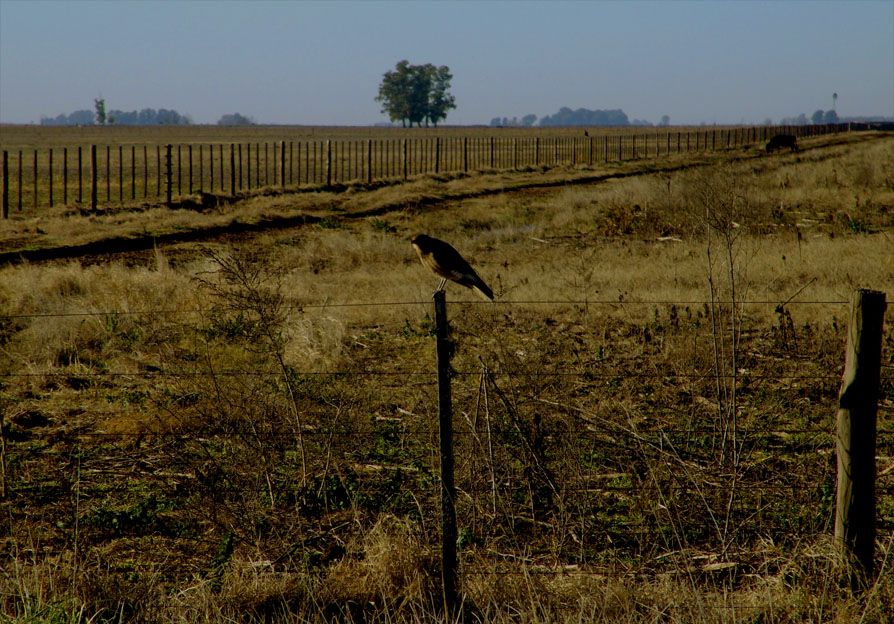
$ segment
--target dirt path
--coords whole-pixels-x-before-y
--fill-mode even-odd
[[[119,235],[104,235],[100,223],[90,241],[72,244],[54,244],[42,239],[40,227],[35,234],[1,238],[0,267],[26,262],[42,262],[77,259],[89,264],[106,262],[113,257],[129,262],[131,256],[140,263],[159,246],[176,246],[230,240],[244,241],[263,233],[304,227],[316,224],[325,219],[343,222],[384,216],[410,207],[423,207],[499,194],[521,195],[540,194],[558,188],[580,185],[596,185],[612,180],[635,176],[673,173],[726,163],[756,161],[766,168],[779,167],[793,157],[801,158],[807,153],[814,159],[836,158],[833,147],[879,139],[886,135],[879,133],[825,135],[805,145],[797,156],[768,156],[761,150],[719,152],[692,157],[678,158],[673,156],[660,159],[612,163],[599,169],[561,169],[420,178],[407,183],[381,184],[357,192],[356,187],[335,188],[335,193],[310,193],[306,191],[266,192],[242,198],[225,206],[203,210],[205,214],[225,212],[230,218],[208,220],[187,228],[154,224],[153,230]],[[264,200],[279,204],[278,211],[262,211],[252,214],[245,207]],[[202,210],[194,200],[185,200],[193,210]],[[75,219],[84,217],[62,216],[57,219]]]

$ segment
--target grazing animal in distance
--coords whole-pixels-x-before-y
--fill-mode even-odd
[[[797,139],[794,135],[788,134],[777,134],[769,140],[766,146],[766,152],[769,153],[781,149],[789,148],[793,152],[798,151]]]
[[[482,297],[488,300],[493,301],[493,293],[491,289],[480,277],[467,261],[450,244],[438,239],[422,234],[418,234],[411,239],[411,243],[423,265],[427,267],[442,278],[435,292],[442,291],[448,279],[466,287],[474,290]]]

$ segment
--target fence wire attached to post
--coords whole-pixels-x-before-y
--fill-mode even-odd
[[[445,611],[448,621],[454,621],[457,610],[458,582],[457,533],[455,498],[453,433],[451,389],[451,365],[452,345],[449,338],[449,329],[446,311],[445,291],[439,289],[434,295],[436,325],[439,413],[439,428],[441,487],[442,569],[443,592]]]
[[[835,537],[852,563],[850,581],[855,590],[866,588],[875,575],[873,567],[876,527],[876,455],[877,417],[880,380],[882,333],[885,305],[885,292],[860,289],[854,294],[847,337],[845,370],[839,395],[836,447],[837,463],[837,499],[835,522]]]

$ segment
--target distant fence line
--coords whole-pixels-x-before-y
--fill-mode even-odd
[[[372,183],[378,180],[403,180],[416,175],[563,166],[589,166],[600,163],[738,148],[760,143],[777,134],[811,136],[865,129],[853,123],[802,126],[738,127],[678,131],[570,136],[505,137],[460,136],[388,139],[328,140],[160,145],[98,145],[7,151],[2,152],[2,217],[9,218],[9,212],[73,204],[95,210],[101,207],[141,203],[173,205],[174,199],[202,193],[230,194],[261,189]]]

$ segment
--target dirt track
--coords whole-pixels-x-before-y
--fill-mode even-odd
[[[334,188],[335,196],[329,193],[318,202],[311,198],[317,194],[306,190],[281,192],[265,190],[260,193],[243,196],[223,207],[232,217],[224,223],[217,222],[186,229],[173,228],[165,231],[163,225],[156,231],[106,237],[100,230],[89,242],[61,246],[41,239],[39,227],[34,234],[0,237],[0,267],[19,263],[77,259],[89,264],[105,262],[112,256],[142,262],[152,250],[160,246],[202,243],[227,240],[246,240],[265,232],[298,228],[319,223],[323,219],[346,221],[379,217],[411,207],[418,208],[497,194],[531,194],[574,185],[596,185],[611,180],[635,176],[677,172],[725,163],[757,161],[767,168],[777,167],[789,158],[801,158],[808,153],[814,161],[837,157],[828,149],[841,145],[878,139],[883,133],[862,133],[825,136],[808,143],[798,155],[767,156],[763,149],[721,152],[686,159],[670,158],[612,163],[599,169],[560,169],[493,173],[434,178],[424,177],[405,185],[407,192],[395,200],[393,189],[402,184],[377,183],[370,187],[349,187],[360,192],[348,192],[345,186]],[[242,218],[240,207],[263,197],[272,197],[287,205],[289,198],[303,198],[301,205],[276,215],[262,215],[252,219]],[[475,180],[474,184],[464,184],[458,189],[451,189],[444,181]],[[195,201],[188,199],[182,203],[193,209],[202,209]],[[203,211],[220,211],[221,207]],[[390,191],[385,198],[383,191]]]

